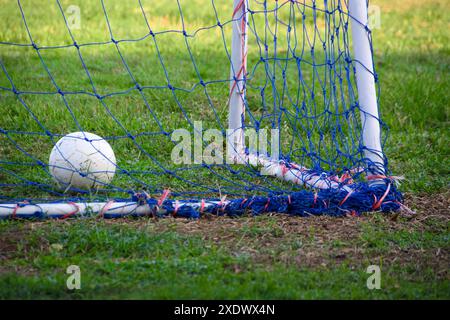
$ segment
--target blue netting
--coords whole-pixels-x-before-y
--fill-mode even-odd
[[[353,58],[348,1],[245,1],[243,9],[233,16],[233,0],[166,1],[158,3],[142,1],[83,1],[80,6],[81,29],[73,28],[72,15],[67,13],[68,1],[48,2],[38,1],[9,3],[2,8],[0,48],[0,111],[0,203],[30,202],[93,201],[128,198],[144,191],[155,198],[169,188],[173,198],[186,199],[221,198],[236,199],[224,208],[219,204],[208,209],[211,213],[239,214],[249,208],[255,212],[274,211],[298,214],[342,214],[374,210],[388,211],[398,208],[401,197],[389,177],[386,157],[376,164],[367,159],[367,150],[362,140],[364,125],[361,121],[355,77],[355,67],[359,62]],[[340,187],[321,190],[287,182],[262,174],[260,168],[246,164],[173,164],[171,153],[176,143],[170,138],[177,128],[194,132],[194,122],[202,121],[201,133],[216,128],[226,137],[230,85],[234,82],[244,93],[245,114],[242,125],[245,130],[278,129],[280,158],[287,166],[291,163],[308,168],[308,174],[336,182]],[[48,157],[52,148],[62,136],[75,131],[93,132],[107,140],[116,152],[117,166],[114,179],[99,190],[65,189],[55,183],[50,173]],[[232,25],[245,17],[247,26],[248,48],[246,73],[242,78],[234,68],[230,77]],[[376,184],[369,183],[367,176],[381,175]],[[386,140],[387,127],[379,119],[383,132],[382,145]],[[167,199],[167,212],[173,212],[175,203]],[[203,137],[202,146],[206,147],[212,142]],[[268,139],[269,150],[273,140]]]

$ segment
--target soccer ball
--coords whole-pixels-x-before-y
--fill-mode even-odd
[[[102,138],[94,134],[86,132],[74,132],[63,137],[56,143],[51,152],[49,159],[50,172],[55,181],[61,186],[67,189],[73,188],[84,189],[98,188],[107,184],[112,180],[115,173],[116,163],[116,159],[113,151],[109,143]]]

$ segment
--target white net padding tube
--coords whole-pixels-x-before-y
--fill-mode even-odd
[[[377,102],[376,89],[371,46],[369,33],[366,29],[368,22],[368,9],[366,0],[349,0],[349,12],[351,23],[353,47],[356,73],[356,79],[362,126],[362,132],[363,144],[365,148],[364,152],[365,156],[375,166],[370,168],[373,174],[384,174],[384,158],[381,145],[381,132]]]
[[[162,206],[145,204],[129,201],[131,202],[95,202],[91,203],[79,202],[55,203],[29,204],[24,204],[20,206],[17,204],[0,204],[0,219],[10,218],[14,217],[21,218],[30,218],[42,215],[48,218],[57,218],[83,216],[87,216],[90,214],[102,214],[117,217],[124,217],[132,214],[142,216],[156,214],[162,214],[166,213]],[[180,211],[184,206],[188,206],[198,210],[201,208],[206,211],[210,206],[219,204],[225,206],[227,205],[229,201],[205,201],[193,202],[179,201],[177,204]]]
[[[338,189],[340,188],[347,191],[351,190],[349,186],[343,185],[338,181],[332,179],[324,174],[312,173],[308,168],[291,163],[286,163],[282,161],[272,159],[262,155],[257,155],[251,152],[250,155],[242,156],[248,164],[261,167],[261,173],[264,175],[276,177],[282,180],[296,184],[319,189]]]

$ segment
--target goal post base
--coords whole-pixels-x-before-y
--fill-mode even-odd
[[[224,197],[219,199],[172,200],[167,198],[168,192],[164,192],[162,197],[158,199],[151,197],[144,192],[133,195],[131,201],[87,202],[43,203],[37,204],[26,202],[6,204],[0,204],[0,219],[42,219],[49,218],[64,219],[72,217],[89,217],[96,216],[106,218],[120,218],[130,216],[164,217],[168,216],[190,218],[198,218],[209,214],[221,216],[239,216],[245,214],[257,215],[265,213],[279,213],[297,216],[305,216],[326,215],[335,216],[358,215],[365,212],[387,212],[400,210],[402,198],[401,194],[396,188],[394,180],[387,179],[379,179],[374,183],[359,183],[348,185],[344,188],[331,189],[304,190],[285,195],[252,196],[228,200]]]

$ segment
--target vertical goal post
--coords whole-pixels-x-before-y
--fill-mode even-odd
[[[349,167],[338,173],[330,173],[305,164],[289,161],[289,157],[274,158],[271,154],[259,154],[245,147],[245,120],[247,109],[252,107],[247,95],[249,71],[247,64],[250,31],[249,26],[252,13],[249,0],[230,0],[231,14],[231,49],[229,58],[230,68],[226,144],[228,163],[259,168],[265,174],[299,187],[288,193],[274,190],[265,194],[228,196],[221,193],[219,197],[201,197],[193,199],[178,198],[170,199],[171,191],[167,189],[160,195],[149,194],[145,191],[134,192],[129,199],[116,199],[104,201],[92,201],[77,199],[66,201],[53,200],[37,203],[32,199],[0,204],[0,218],[62,218],[97,215],[107,218],[130,216],[178,216],[190,218],[198,218],[205,214],[226,215],[240,215],[245,213],[260,214],[266,212],[276,212],[302,216],[326,214],[338,216],[373,211],[391,211],[401,208],[402,197],[395,185],[395,177],[389,177],[381,138],[382,130],[378,108],[376,76],[374,66],[371,33],[368,24],[368,0],[336,0],[337,8],[329,11],[326,4],[324,10],[317,9],[315,0],[311,0],[312,6],[296,1],[285,0],[283,6],[290,5],[305,17],[310,10],[315,21],[317,14],[328,15],[338,14],[348,18],[352,35],[343,35],[351,39],[353,56],[349,64],[353,68],[356,91],[348,94],[357,97],[354,102],[360,118],[360,133],[348,143],[359,144],[358,151],[363,154],[361,161],[355,161],[361,166]],[[302,124],[301,112],[305,112],[306,99],[314,100],[315,81],[322,85],[321,80],[315,79],[318,68],[323,68],[313,57],[312,72],[311,98],[303,97],[302,111],[295,104],[294,130],[304,130],[308,138],[315,134],[310,132],[309,121],[313,122],[312,128],[319,126],[316,114],[306,116],[309,125]],[[315,157],[321,161],[322,154],[304,149],[304,154],[298,158]],[[298,83],[307,88],[299,65]],[[338,127],[331,135],[332,139],[346,131]],[[274,14],[279,8],[278,4],[275,9],[267,10],[264,15]],[[338,142],[331,142],[336,144],[338,154],[342,152]],[[343,33],[347,30],[339,25],[336,29]],[[342,116],[338,111],[334,114],[327,110],[334,117]],[[314,24],[314,40],[318,28]],[[347,116],[350,109],[341,113]],[[281,23],[275,16],[275,24]],[[348,12],[342,11],[345,4]],[[183,25],[183,34],[188,37]],[[357,131],[351,125],[349,130]],[[319,133],[321,143],[323,133]]]

